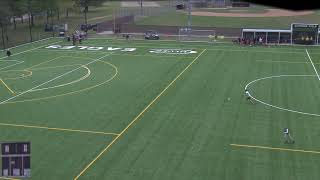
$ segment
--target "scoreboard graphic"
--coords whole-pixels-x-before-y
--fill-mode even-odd
[[[291,25],[292,33],[292,43],[295,44],[313,45],[318,43],[318,39],[319,25],[317,24],[307,24],[295,23]]]
[[[5,142],[1,143],[1,159],[2,163],[1,174],[2,177],[30,177],[31,173],[31,146],[30,142]]]

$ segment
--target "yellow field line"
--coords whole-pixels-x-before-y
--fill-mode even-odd
[[[1,78],[0,80],[5,87],[13,94],[15,94],[15,92],[4,82]]]
[[[143,110],[143,111],[138,114],[125,129],[121,131],[121,133],[114,138],[99,154],[73,179],[75,180],[79,179],[80,176],[89,168],[105,153],[120,137],[136,122],[151,106],[166,92],[168,88],[172,86],[181,75],[200,57],[206,50],[207,49],[204,49],[186,68],[174,78],[171,82],[165,89],[161,91],[159,95],[154,98]]]
[[[114,65],[108,62],[99,60],[98,62],[102,62],[103,63],[108,64],[115,69],[115,74],[109,79],[103,82],[86,88],[75,91],[69,92],[70,93],[65,93],[57,95],[49,96],[41,98],[37,98],[26,100],[17,101],[13,101],[5,103],[6,104],[12,104],[26,102],[30,102],[35,101],[48,99],[58,97],[69,95],[86,91],[103,85],[107,83],[112,81],[118,74],[118,68]]]
[[[19,179],[11,178],[5,177],[0,177],[0,179],[9,180],[21,180]]]
[[[22,79],[27,77],[32,76],[32,71],[28,70],[10,70],[8,71],[3,71],[1,72],[6,72],[13,71],[11,72],[17,71],[15,72],[19,71],[23,71],[28,73],[30,74],[24,75],[24,72],[22,78],[21,76],[19,77],[5,78],[2,79],[5,80],[13,80]]]
[[[303,150],[299,149],[291,149],[283,148],[273,147],[259,146],[251,145],[235,144],[230,144],[230,146],[239,147],[248,148],[265,149],[269,150],[282,151],[299,152],[305,153],[320,154],[320,151]]]
[[[81,130],[77,129],[73,129],[59,128],[54,128],[42,126],[30,125],[15,124],[1,123],[0,122],[0,126],[7,126],[16,127],[31,128],[42,129],[58,131],[75,132],[83,133],[96,134],[110,135],[114,135],[116,136],[120,134],[114,133],[103,132],[97,131]]]

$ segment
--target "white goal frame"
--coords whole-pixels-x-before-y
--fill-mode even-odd
[[[179,33],[178,38],[179,36],[179,41],[186,42],[214,42],[216,39],[216,34],[215,30],[201,30],[197,29],[183,28],[179,28]]]

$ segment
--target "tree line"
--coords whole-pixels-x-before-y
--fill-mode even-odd
[[[7,31],[8,26],[12,25],[14,30],[17,28],[17,19],[23,23],[26,20],[22,17],[28,16],[27,21],[29,29],[30,37],[30,41],[33,41],[32,34],[32,29],[35,25],[35,15],[40,14],[45,14],[46,18],[46,23],[49,24],[51,23],[53,26],[53,18],[56,17],[60,20],[60,15],[61,9],[64,9],[68,18],[70,9],[78,8],[79,11],[84,14],[85,23],[87,23],[87,14],[90,5],[95,5],[106,0],[0,0],[0,23],[2,42],[4,46],[5,37],[4,37]]]

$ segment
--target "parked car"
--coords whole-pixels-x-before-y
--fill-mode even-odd
[[[159,40],[159,36],[157,32],[153,30],[150,30],[146,32],[145,35],[145,39],[152,40]]]
[[[92,29],[92,25],[90,24],[85,25],[87,24],[82,24],[81,23],[80,28],[82,31],[87,31]]]
[[[178,4],[177,6],[176,4],[176,9],[179,10],[185,9],[185,6],[182,4]]]

